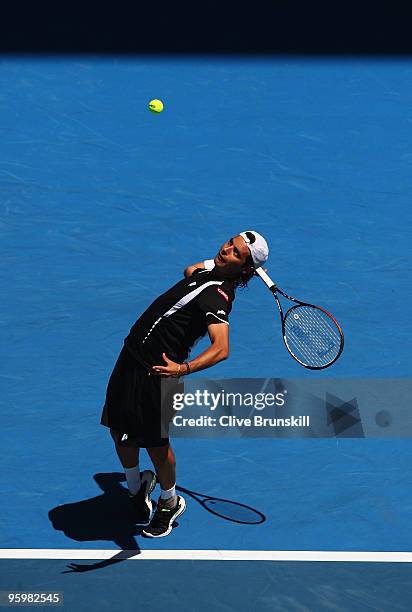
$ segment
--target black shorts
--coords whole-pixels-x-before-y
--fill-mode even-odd
[[[154,375],[149,375],[149,371],[138,362],[124,345],[118,358],[108,384],[106,394],[106,398],[101,417],[101,424],[118,432],[120,444],[126,446],[136,446],[146,448],[164,446],[169,444],[168,430],[170,421],[173,417],[172,405],[165,400],[165,386],[169,398],[169,392],[179,392],[182,386],[177,379],[165,378]]]

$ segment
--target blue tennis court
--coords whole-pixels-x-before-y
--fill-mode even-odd
[[[228,237],[251,227],[269,240],[269,274],[286,292],[327,307],[343,325],[346,345],[342,356],[331,369],[316,373],[317,378],[385,380],[410,379],[411,236],[412,66],[410,59],[197,58],[99,58],[76,56],[60,59],[2,58],[0,62],[0,103],[1,275],[3,294],[1,309],[1,490],[0,591],[62,591],[66,609],[135,609],[136,603],[157,609],[278,610],[410,610],[412,546],[411,441],[398,433],[409,424],[395,419],[382,439],[355,438],[317,439],[175,439],[179,487],[251,506],[266,520],[248,524],[220,519],[187,495],[187,510],[169,537],[156,540],[143,539],[129,515],[124,476],[108,432],[99,423],[107,382],[128,330],[149,303],[179,279],[187,265],[213,256]],[[275,303],[258,278],[238,292],[231,317],[231,357],[207,373],[216,378],[276,378],[308,380],[316,376],[291,359],[284,347]],[[158,116],[146,108],[153,97],[162,99],[166,109]],[[141,467],[151,467],[143,450]],[[69,563],[78,563],[81,571],[70,571]],[[207,345],[203,339],[194,355]]]

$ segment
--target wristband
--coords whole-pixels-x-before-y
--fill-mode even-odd
[[[191,373],[191,370],[188,362],[185,361],[184,364],[186,367],[186,375],[187,375]]]
[[[214,259],[207,259],[209,260],[204,260],[203,264],[204,264],[206,270],[210,271],[211,270],[215,267]]]

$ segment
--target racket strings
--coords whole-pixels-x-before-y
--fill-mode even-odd
[[[312,306],[298,306],[288,311],[285,318],[285,340],[288,348],[293,355],[305,364],[314,367],[322,367],[333,361],[339,353],[342,340],[341,335],[337,326],[329,315],[320,309]]]

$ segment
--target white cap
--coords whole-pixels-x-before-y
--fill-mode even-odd
[[[244,239],[250,250],[253,261],[255,268],[262,266],[266,261],[268,257],[269,253],[269,249],[266,240],[258,233],[254,231],[248,230],[245,232],[241,232],[239,235]],[[249,240],[247,233],[251,234],[255,237],[254,241]]]

